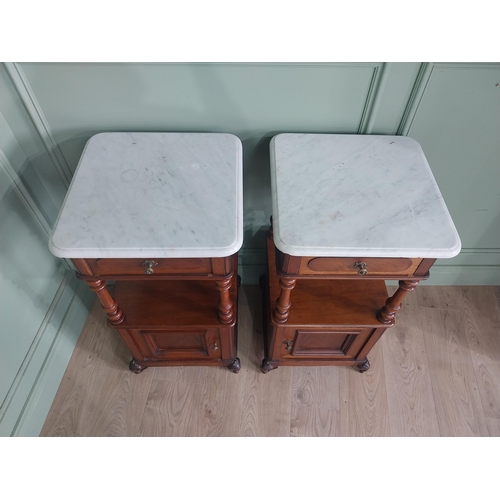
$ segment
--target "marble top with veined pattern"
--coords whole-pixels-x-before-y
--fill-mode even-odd
[[[75,173],[49,243],[53,255],[66,258],[201,257],[224,257],[237,252],[242,245],[243,235],[242,180],[242,143],[235,135],[220,133],[173,133],[114,132],[97,134],[88,141]]]
[[[395,136],[324,134],[279,134],[272,139],[270,147],[274,242],[278,249],[287,254],[303,256],[449,258],[459,254],[461,247],[460,239],[420,144],[409,137]]]

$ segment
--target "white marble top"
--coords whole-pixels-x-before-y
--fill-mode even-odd
[[[290,255],[319,256],[449,258],[460,253],[461,242],[421,147],[416,141],[407,137],[393,136],[320,134],[280,134],[273,138],[270,145],[274,240],[278,249]]]
[[[242,143],[236,136],[222,133],[138,133],[103,133],[93,136],[87,143],[72,181],[49,243],[49,248],[54,255],[65,258],[202,257],[225,257],[240,250],[243,238],[242,177]]]

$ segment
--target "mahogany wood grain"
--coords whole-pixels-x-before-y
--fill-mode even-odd
[[[290,306],[291,306],[290,298],[291,292],[295,286],[296,280],[281,277],[279,280],[279,286],[280,292],[276,300],[276,304],[273,313],[273,319],[278,323],[286,323],[288,319]]]
[[[291,341],[292,347],[289,351],[291,356],[326,357],[342,357],[347,356],[354,339],[363,334],[363,329],[338,328],[312,329],[303,329],[297,328],[294,333],[293,341]]]
[[[385,283],[375,281],[351,285],[343,281],[310,280],[306,283],[297,279],[287,325],[316,326],[370,326],[374,327],[381,326],[376,317],[377,310],[383,305],[387,297]],[[276,290],[272,288],[270,293],[275,294]]]
[[[268,315],[283,294],[282,278],[275,271],[275,247],[270,237],[267,243],[268,267],[268,277],[262,284],[264,295],[266,321],[264,325],[266,355],[261,367],[264,374],[282,365],[307,365],[312,366],[335,365],[356,366],[361,373],[370,367],[365,357],[375,342],[392,322],[382,326],[375,316],[387,299],[386,285],[382,280],[355,281],[351,280],[297,279],[291,300],[287,310],[289,314],[286,323],[276,321],[274,315]]]
[[[370,326],[377,327],[381,326],[376,317],[377,312],[384,304],[388,297],[385,283],[381,281],[368,281],[364,282],[345,280],[302,280],[298,279],[292,294],[287,326],[294,325],[317,327],[321,325],[328,326],[334,325],[339,326]],[[270,272],[268,277],[269,281],[269,309],[271,310],[280,293],[279,276],[275,273]],[[268,264],[270,269],[274,269],[274,246],[271,240],[268,240]]]
[[[211,281],[172,281],[168,280],[149,282],[142,281],[117,281],[114,295],[116,300],[126,313],[125,320],[122,326],[129,328],[146,328],[191,327],[213,327],[220,326],[218,314],[218,306],[219,296],[215,284]],[[236,301],[236,287],[230,287],[232,301]]]
[[[107,315],[110,324],[116,326],[121,324],[124,320],[123,312],[118,305],[117,301],[113,298],[106,287],[106,281],[97,279],[95,280],[86,280],[87,284],[92,291],[96,293],[100,300],[103,308]]]
[[[154,275],[173,274],[195,274],[206,275],[212,273],[212,264],[210,258],[152,258],[146,257],[144,258],[112,258],[86,259],[89,266],[96,275],[105,275],[109,276],[126,274],[144,276],[146,267],[144,263],[149,261],[153,261],[157,264],[151,269]]]
[[[162,280],[167,278],[174,280],[198,280],[218,278],[223,279],[230,278],[237,270],[237,260],[232,256],[219,258],[152,258],[148,257],[140,258],[129,258],[114,259],[110,258],[94,259],[71,259],[74,265],[83,279],[87,276],[94,276],[106,280]],[[152,262],[150,266],[145,264]]]
[[[406,281],[400,280],[398,289],[392,296],[388,298],[384,306],[377,312],[377,317],[380,322],[384,324],[389,324],[394,321],[395,314],[401,309],[402,301],[408,292],[414,291],[419,282],[420,281]]]
[[[211,281],[146,281],[117,281],[114,295],[127,313],[124,321],[117,330],[129,348],[134,357],[129,368],[137,373],[148,367],[192,365],[225,366],[235,373],[240,371],[240,360],[236,357],[237,345],[236,341],[237,287],[237,279],[234,275],[226,286],[233,316],[230,324],[221,324],[219,317],[220,305],[216,285]]]
[[[73,264],[75,266],[78,275],[78,273],[85,276],[93,276],[94,274],[93,270],[92,269],[89,265],[86,259],[71,259]]]
[[[367,276],[376,275],[389,276],[412,276],[423,259],[397,258],[367,258],[359,257],[355,258],[349,257],[344,258],[324,257],[302,257],[299,270],[299,274],[303,275],[312,274],[339,274],[353,276],[359,275],[356,263],[363,262],[366,266]]]
[[[233,254],[232,256],[221,258],[211,258],[212,267],[213,271],[212,271],[214,276],[224,276],[229,277],[230,274],[235,273],[236,275],[238,264],[237,259],[235,259]]]
[[[218,292],[219,290],[218,311],[218,316],[221,323],[226,324],[233,324],[235,319],[233,307],[233,300],[231,300],[230,292],[231,284],[231,277],[223,280],[216,280],[215,282]]]
[[[159,330],[148,330],[136,331],[134,335],[142,335],[144,338],[149,349],[149,354],[156,359],[168,359],[174,357],[190,358],[209,357],[218,358],[221,342],[218,329],[201,329],[177,330],[173,328],[165,331]]]
[[[91,290],[97,294],[108,317],[108,324],[116,329],[133,356],[129,366],[130,370],[140,374],[146,367],[182,365],[222,365],[237,374],[242,366],[236,355],[237,344],[236,335],[238,277],[236,273],[237,267],[237,254],[225,258],[159,259],[145,263],[145,259],[73,259],[78,277],[86,281]],[[117,283],[113,297],[107,289],[103,275],[116,279]]]
[[[405,278],[411,278],[421,280],[428,279],[429,271],[436,259],[408,258],[400,258],[346,257],[326,257],[294,256],[282,253],[276,248],[276,269],[279,276],[293,277],[335,279],[358,279],[365,280],[380,279],[393,280]],[[365,262],[367,274],[358,274],[358,268],[354,265],[359,262]]]
[[[302,259],[302,257],[289,255],[282,252],[276,248],[276,267],[278,274],[282,274],[290,276],[299,275]],[[268,236],[272,241],[272,233],[270,232]]]
[[[420,279],[427,279],[429,275],[429,272],[431,268],[436,261],[436,259],[427,258],[423,259],[422,260],[422,261],[415,273],[415,277],[417,277]]]

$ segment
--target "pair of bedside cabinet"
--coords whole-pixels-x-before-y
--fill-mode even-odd
[[[242,142],[234,135],[216,133],[102,133],[91,137],[84,150],[49,243],[53,255],[71,259],[79,275],[98,296],[111,326],[119,333],[133,356],[128,368],[137,373],[148,367],[189,365],[224,366],[236,373],[241,369],[237,349],[238,285],[237,254],[243,242]],[[460,251],[460,240],[420,145],[407,137],[330,134],[279,134],[272,139],[270,148],[273,215],[267,241],[267,274],[260,280],[263,292],[265,357],[261,369],[265,373],[282,365],[348,365],[362,372],[369,368],[367,354],[387,328],[392,326],[405,294],[427,277],[435,259],[452,257]],[[384,280],[399,279],[399,289],[389,298]],[[117,281],[112,294],[107,286],[107,281]]]

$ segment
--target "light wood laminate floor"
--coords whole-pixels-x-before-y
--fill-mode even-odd
[[[371,368],[363,375],[348,367],[281,367],[265,375],[259,370],[263,355],[261,294],[258,286],[241,286],[239,297],[239,355],[242,367],[239,375],[219,367],[184,367],[150,368],[138,375],[127,370],[130,355],[118,335],[106,326],[105,314],[96,300],[93,306],[44,425],[40,436],[500,436],[500,287],[441,287],[421,286],[408,295],[398,316],[396,326],[386,332],[369,356]]]

